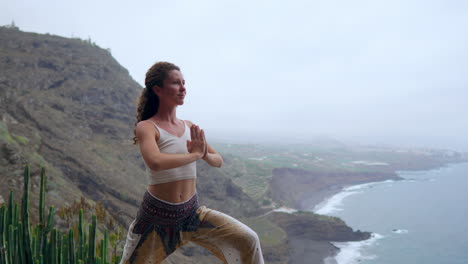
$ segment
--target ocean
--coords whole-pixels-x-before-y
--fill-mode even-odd
[[[340,249],[340,253],[334,259],[339,264],[413,264],[417,263],[432,264],[468,264],[468,163],[450,165],[436,170],[412,172],[403,171],[398,173],[405,180],[397,181],[388,181],[358,185],[346,188],[341,192],[313,208],[313,212],[340,217],[355,230],[369,231],[373,233],[372,238],[366,241],[356,242],[334,243]]]

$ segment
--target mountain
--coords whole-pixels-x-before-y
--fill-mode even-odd
[[[123,224],[130,220],[145,187],[145,180],[137,150],[131,142],[136,100],[141,88],[107,51],[80,39],[69,39],[56,36],[28,33],[2,27],[0,31],[0,109],[3,133],[11,134],[14,140],[2,143],[2,178],[6,178],[10,184],[0,187],[1,194],[7,193],[7,188],[20,189],[19,177],[24,163],[29,162],[33,170],[33,182],[37,184],[40,166],[45,166],[50,181],[48,197],[51,204],[60,204],[71,203],[82,196],[102,203],[116,215],[113,216]],[[32,192],[37,191],[32,184]],[[16,159],[10,157],[17,155]]]

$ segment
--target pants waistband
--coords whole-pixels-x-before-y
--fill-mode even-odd
[[[198,203],[198,196],[196,192],[189,200],[181,203],[172,204],[157,198],[153,195],[147,190],[143,196],[143,200],[138,211],[137,218],[145,221],[159,225],[167,226],[176,225],[181,222],[188,217],[195,213],[199,206]]]
[[[155,196],[150,192],[146,188],[146,192],[154,198],[164,203],[172,205],[180,205],[190,201],[193,197],[193,196],[197,195],[197,192],[194,193],[192,197],[185,201],[178,203],[172,203],[161,199]]]

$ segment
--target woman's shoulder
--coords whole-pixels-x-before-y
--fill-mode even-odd
[[[153,133],[157,133],[155,134],[159,135],[159,132],[155,124],[152,122],[148,120],[142,120],[137,123],[135,128],[137,136],[140,134]]]

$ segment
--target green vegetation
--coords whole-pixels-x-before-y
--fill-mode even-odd
[[[54,205],[50,207],[48,217],[45,214],[45,192],[46,184],[45,169],[42,168],[39,201],[39,222],[35,226],[30,223],[29,208],[29,186],[30,174],[29,165],[26,165],[24,172],[24,186],[22,199],[20,207],[14,201],[13,191],[10,191],[9,200],[7,205],[3,204],[0,208],[0,264],[40,264],[44,263],[57,264],[99,264],[118,263],[121,257],[117,255],[115,249],[110,260],[108,251],[109,245],[109,237],[108,230],[105,229],[103,237],[98,245],[97,215],[92,215],[92,222],[88,227],[88,232],[85,231],[84,213],[83,208],[80,208],[79,215],[79,221],[76,227],[64,232],[53,227],[55,211]],[[111,242],[118,239],[115,234],[111,234]]]
[[[1,120],[0,122],[0,140],[9,143],[15,143],[15,141],[13,137],[9,134],[6,124],[4,124]]]
[[[12,135],[13,139],[17,142],[23,145],[27,144],[30,141],[25,137],[17,135]]]
[[[0,121],[0,141],[3,141],[7,143],[14,144],[26,145],[29,141],[29,139],[23,136],[12,134],[11,135],[9,131],[7,126],[4,122]]]

